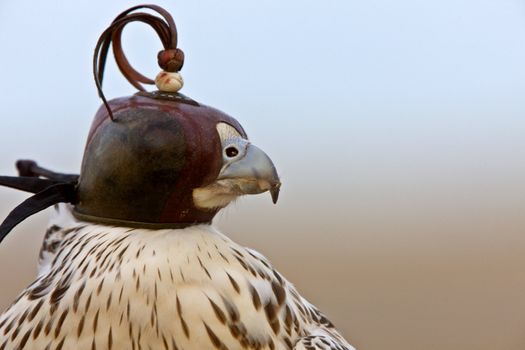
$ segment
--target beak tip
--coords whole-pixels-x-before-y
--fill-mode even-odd
[[[279,183],[275,185],[270,189],[270,192],[272,199],[273,204],[276,204],[278,200],[280,189],[281,184]]]

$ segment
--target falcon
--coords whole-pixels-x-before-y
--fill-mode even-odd
[[[182,81],[177,75],[182,64],[172,64],[183,57],[176,47],[174,24],[165,10],[153,5],[140,5],[121,14],[103,34],[95,52],[95,78],[100,91],[103,67],[108,45],[112,41],[118,66],[129,81],[141,82],[120,50],[120,34],[125,23],[137,20],[151,25],[167,44],[159,56],[159,62],[166,57],[155,93],[142,91],[132,96],[106,101],[98,111],[89,133],[79,176],[51,172],[30,161],[18,161],[19,177],[0,177],[0,184],[36,193],[11,212],[0,228],[0,241],[19,222],[36,212],[54,204],[54,215],[46,232],[39,258],[38,276],[0,317],[0,350],[13,349],[117,349],[222,350],[259,349],[282,350],[354,350],[319,310],[303,298],[289,281],[279,273],[265,257],[256,251],[238,245],[213,226],[212,219],[223,208],[241,196],[266,192],[277,202],[281,183],[275,167],[268,155],[250,141],[241,125],[233,118],[170,89],[170,76],[180,88]],[[131,13],[140,8],[147,8],[162,14],[162,19],[147,13]]]

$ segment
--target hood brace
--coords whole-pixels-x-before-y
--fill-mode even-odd
[[[9,214],[0,226],[0,244],[11,230],[21,222],[30,216],[58,203],[68,203],[75,204],[77,198],[76,189],[79,175],[56,173],[43,168],[39,167],[36,162],[29,160],[20,160],[15,163],[20,176],[0,176],[0,186],[4,186],[36,194],[24,201],[9,213]]]

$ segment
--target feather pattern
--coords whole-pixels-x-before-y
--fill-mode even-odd
[[[66,213],[59,214],[52,222],[47,232],[40,257],[38,277],[0,317],[0,349],[171,349],[175,350],[208,349],[232,349],[308,350],[323,349],[346,350],[353,349],[342,337],[324,315],[300,296],[292,284],[276,271],[264,256],[237,244],[208,224],[179,229],[153,230],[106,226],[76,221],[71,215],[68,208],[62,208]]]

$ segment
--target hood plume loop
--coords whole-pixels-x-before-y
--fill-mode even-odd
[[[114,117],[108,102],[103,92],[102,85],[107,57],[111,44],[117,66],[128,82],[140,91],[145,91],[144,87],[140,84],[154,85],[155,81],[143,75],[132,67],[124,53],[122,47],[121,38],[123,29],[128,23],[137,22],[141,22],[146,24],[153,28],[157,34],[164,48],[158,53],[157,57],[159,66],[165,71],[170,72],[179,72],[184,63],[184,52],[176,47],[178,39],[176,26],[172,16],[164,9],[156,5],[139,5],[128,9],[117,16],[106,30],[101,34],[95,47],[93,59],[93,73],[99,96],[102,100],[112,121],[114,121]],[[161,17],[143,12],[134,12],[140,9],[148,9],[158,13]]]

